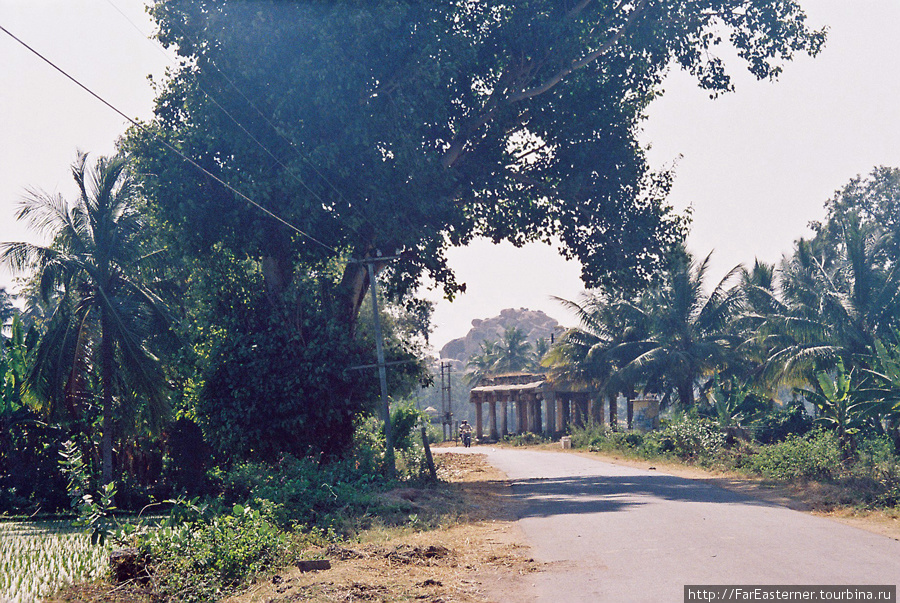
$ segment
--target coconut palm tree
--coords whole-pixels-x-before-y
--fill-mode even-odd
[[[514,326],[505,327],[503,334],[495,347],[497,358],[493,368],[495,372],[508,373],[522,371],[528,366],[531,360],[532,346],[523,330]]]
[[[158,426],[166,411],[165,379],[158,359],[147,345],[153,335],[166,327],[166,306],[141,277],[141,267],[151,255],[142,248],[138,235],[145,224],[136,209],[136,188],[123,157],[101,158],[89,167],[85,153],[79,153],[71,171],[80,193],[74,202],[38,191],[29,191],[16,216],[53,242],[47,246],[21,242],[0,244],[0,261],[17,271],[32,270],[43,302],[51,304],[52,313],[47,320],[28,377],[28,386],[46,403],[48,412],[61,402],[72,407],[93,398],[97,389],[102,415],[102,478],[104,485],[113,481],[113,443],[114,419],[129,403],[146,402],[151,421]]]
[[[617,424],[617,395],[624,392],[631,400],[636,384],[618,370],[631,359],[620,353],[624,344],[644,339],[647,333],[643,314],[634,311],[634,303],[605,291],[583,293],[579,302],[556,298],[578,318],[579,326],[567,330],[544,357],[543,364],[549,368],[550,380],[578,388],[587,388],[609,399],[609,418],[611,426]],[[599,419],[599,412],[594,418]]]
[[[467,371],[465,377],[466,382],[470,385],[477,385],[484,377],[492,372],[497,360],[497,343],[491,340],[483,340],[480,344],[479,352],[471,357],[466,364]]]
[[[839,358],[850,368],[873,351],[876,338],[890,336],[900,313],[900,276],[894,262],[884,262],[880,256],[887,241],[885,235],[871,225],[863,224],[852,214],[842,220],[840,237],[836,244],[823,245],[821,241],[799,241],[793,256],[783,260],[781,284],[785,306],[772,313],[758,330],[772,351],[767,363],[770,374],[775,378],[817,384],[817,372],[834,368]]]
[[[732,322],[741,308],[743,296],[741,287],[727,285],[740,270],[740,266],[733,268],[708,295],[703,290],[711,254],[699,263],[694,262],[685,251],[675,255],[661,285],[650,291],[633,309],[641,317],[639,321],[647,326],[647,337],[617,345],[610,354],[623,360],[619,371],[621,378],[633,382],[642,382],[644,390],[661,394],[664,402],[675,398],[683,408],[692,406],[695,401],[694,390],[704,375],[709,375],[725,367],[733,360],[740,338],[732,329]]]
[[[588,386],[600,391],[617,387],[614,383],[623,358],[613,353],[623,344],[646,338],[645,326],[639,322],[643,315],[634,311],[633,304],[604,292],[583,293],[579,302],[555,298],[578,318],[579,326],[567,330],[545,356],[544,364],[549,367],[551,379],[579,386]],[[607,393],[615,394],[618,390]]]

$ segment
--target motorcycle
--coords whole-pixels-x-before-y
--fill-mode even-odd
[[[471,433],[466,432],[461,434],[461,438],[464,446],[465,447],[467,448],[471,446]]]

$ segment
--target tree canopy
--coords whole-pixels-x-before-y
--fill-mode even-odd
[[[158,38],[184,58],[160,86],[155,117],[149,128],[214,175],[299,229],[291,230],[167,150],[144,131],[134,131],[127,146],[139,156],[150,196],[163,217],[184,232],[187,248],[201,254],[217,242],[266,262],[267,287],[278,289],[290,280],[299,260],[312,270],[335,259],[400,253],[387,272],[394,294],[410,293],[427,274],[451,296],[462,289],[446,263],[445,249],[479,236],[521,244],[558,237],[563,255],[580,260],[588,287],[613,282],[630,287],[645,283],[664,259],[666,250],[683,237],[684,222],[664,202],[672,174],[651,172],[637,138],[648,103],[661,92],[661,82],[673,63],[689,70],[712,95],[732,90],[732,83],[715,49],[728,41],[757,78],[774,78],[795,53],[817,54],[824,42],[824,32],[810,29],[797,2],[777,0],[464,1],[214,2],[203,0],[160,0],[149,9],[159,26]],[[346,263],[342,304],[353,321],[368,284],[362,264]]]

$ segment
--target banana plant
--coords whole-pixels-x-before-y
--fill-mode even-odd
[[[853,452],[854,437],[859,431],[859,425],[866,403],[854,388],[854,370],[847,371],[842,358],[838,358],[833,371],[820,370],[816,372],[816,380],[819,390],[795,389],[816,407],[818,411],[816,421],[834,430],[838,438],[844,455],[848,456]]]

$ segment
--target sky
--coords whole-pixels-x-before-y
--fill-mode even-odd
[[[710,278],[717,280],[736,264],[779,260],[797,238],[809,235],[808,222],[823,218],[823,203],[850,179],[879,165],[900,166],[900,38],[895,31],[900,19],[898,0],[799,0],[814,27],[829,26],[827,48],[817,58],[799,57],[787,65],[777,82],[756,82],[736,59],[728,61],[737,91],[712,101],[683,72],[673,71],[665,82],[666,93],[651,105],[642,135],[653,167],[676,166],[676,179],[669,201],[678,212],[691,208],[693,223],[687,246],[699,257],[712,252]],[[96,155],[110,154],[127,123],[0,31],[0,241],[39,240],[15,221],[16,207],[28,188],[74,196],[69,168],[78,148]],[[0,24],[132,117],[150,117],[154,92],[146,76],[161,77],[172,59],[146,37],[153,29],[140,0],[0,0]],[[574,320],[553,297],[576,300],[582,290],[579,265],[565,261],[550,247],[536,243],[520,249],[478,241],[466,248],[450,250],[450,263],[468,290],[453,302],[437,301],[432,342],[438,348],[450,339],[465,335],[473,319],[495,316],[508,307],[542,310],[569,327]],[[0,270],[0,286],[13,287],[13,274]]]

